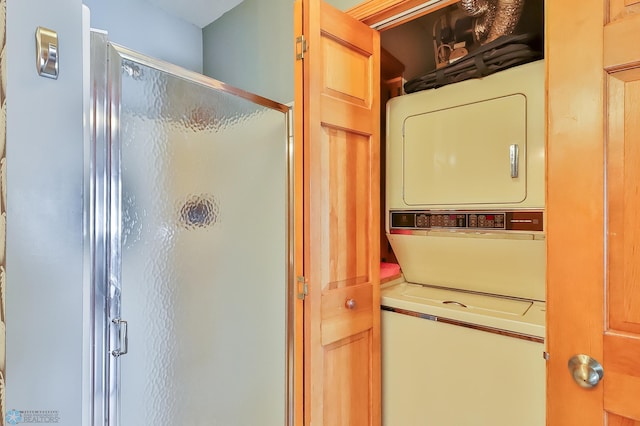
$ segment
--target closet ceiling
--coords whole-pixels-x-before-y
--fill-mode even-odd
[[[146,0],[169,13],[195,25],[201,28],[206,26],[221,16],[226,12],[241,3],[244,0],[183,0],[178,2],[171,0]]]

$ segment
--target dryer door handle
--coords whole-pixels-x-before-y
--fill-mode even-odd
[[[510,168],[511,178],[518,178],[519,172],[519,148],[518,144],[511,144],[509,150],[510,164]]]

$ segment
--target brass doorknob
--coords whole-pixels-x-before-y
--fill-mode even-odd
[[[579,354],[571,358],[568,363],[568,367],[575,382],[580,386],[584,388],[593,388],[598,384],[604,375],[604,371],[602,365],[596,360],[587,355]]]
[[[351,310],[355,309],[357,304],[356,303],[355,299],[348,299],[347,301],[346,299],[345,306],[346,308]]]

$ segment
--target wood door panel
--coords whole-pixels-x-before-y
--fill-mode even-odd
[[[605,146],[606,150],[607,240],[607,274],[606,291],[607,321],[604,339],[604,407],[609,425],[628,426],[640,424],[640,405],[637,400],[640,392],[640,310],[640,229],[638,225],[640,218],[640,173],[638,166],[640,158],[640,101],[640,50],[635,42],[629,41],[637,38],[640,28],[640,9],[633,2],[614,0],[609,2],[611,22],[604,26],[604,67],[608,72],[606,77],[607,103]]]
[[[586,354],[602,362],[603,355],[604,281],[604,145],[604,72],[602,68],[604,4],[600,2],[584,2],[580,0],[545,1],[546,27],[547,101],[547,349],[550,355],[547,365],[547,424],[551,426],[577,425],[584,426],[602,426],[604,417],[603,406],[603,385],[586,391],[574,383],[567,367],[568,360],[576,354]]]
[[[613,414],[609,413],[607,417],[608,422],[607,423],[608,426],[640,426],[640,421],[638,421],[631,419],[626,418]]]
[[[323,95],[323,100],[321,108],[321,115],[336,129],[348,129],[354,132],[369,135],[372,131],[370,120],[367,119],[371,112],[369,108],[358,107],[351,103],[345,103],[343,100],[329,96]]]
[[[604,26],[604,42],[605,46],[604,55],[604,67],[607,69],[617,69],[626,68],[640,62],[640,44],[636,43],[624,43],[620,40],[630,40],[637,39],[638,35],[637,32],[640,25],[640,13],[627,14],[623,17]]]
[[[304,424],[331,425],[365,425],[376,426],[380,424],[380,328],[379,283],[379,135],[380,126],[379,99],[374,94],[380,83],[380,57],[379,34],[363,24],[319,0],[301,0],[303,30],[308,46],[302,65],[301,81],[304,88],[302,96],[296,95],[296,103],[301,100],[304,109],[301,132],[304,136],[304,273],[310,291],[304,301],[305,343],[304,363],[305,399]],[[355,299],[355,307],[348,309],[344,302]]]
[[[621,19],[628,15],[640,12],[640,0],[609,0],[608,2],[609,22],[612,22]]]
[[[330,68],[325,68],[325,74],[323,77],[325,84],[324,92],[345,101],[362,106],[368,106],[371,98],[371,94],[368,89],[371,77],[370,64],[369,58],[350,46],[346,46],[330,38],[325,37],[323,40],[323,56],[337,67],[349,69],[349,74],[338,73],[332,72]]]
[[[331,37],[337,40],[340,40],[342,44],[350,45],[362,51],[365,56],[372,56],[379,47],[376,44],[374,38],[378,39],[378,34],[374,32],[360,31],[355,31],[352,23],[357,22],[357,25],[363,25],[355,20],[345,20],[346,14],[340,10],[330,7],[323,7],[320,20],[323,34],[323,37]],[[348,72],[348,69],[343,71]]]
[[[324,362],[326,371],[324,385],[323,407],[324,415],[324,425],[365,426],[371,425],[373,421],[371,402],[372,398],[372,392],[370,380],[370,371],[372,364],[371,350],[372,346],[371,332],[367,331],[325,347]]]
[[[372,284],[366,284],[362,286],[343,288],[326,292],[322,297],[322,345],[328,345],[337,341],[344,339],[350,335],[371,329],[373,316],[372,305]],[[348,308],[347,303],[348,300],[353,300],[356,305],[352,308]]]
[[[636,284],[640,279],[640,205],[640,157],[640,146],[637,142],[640,138],[640,67],[608,75],[609,109],[608,136],[606,146],[607,152],[608,244],[608,291],[607,310],[610,329],[640,334],[640,286]]]
[[[640,390],[640,363],[637,358],[640,353],[640,336],[632,337],[625,335],[615,335],[609,334],[604,336],[604,363],[605,367],[604,392],[604,406],[607,411],[616,413],[630,419],[640,420],[640,406],[639,402]]]
[[[370,137],[331,128],[323,127],[325,137],[322,145],[328,146],[329,156],[327,173],[329,178],[328,183],[330,189],[327,216],[329,220],[328,236],[330,243],[330,256],[332,260],[329,269],[329,280],[326,284],[326,288],[337,288],[350,285],[355,285],[370,281],[371,261],[370,234],[372,227],[371,195],[372,185],[371,179],[372,159],[372,146]]]

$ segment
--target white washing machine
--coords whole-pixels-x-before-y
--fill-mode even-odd
[[[544,327],[545,311],[544,302],[514,300],[454,291],[401,282],[392,284],[382,290],[382,336],[383,426],[543,426],[545,422],[545,392]]]
[[[545,422],[545,291],[546,259],[544,195],[545,148],[544,135],[544,62],[537,61],[485,77],[392,99],[387,106],[386,232],[403,273],[403,279],[385,285],[381,293],[382,316],[383,420],[384,426],[543,426]]]

